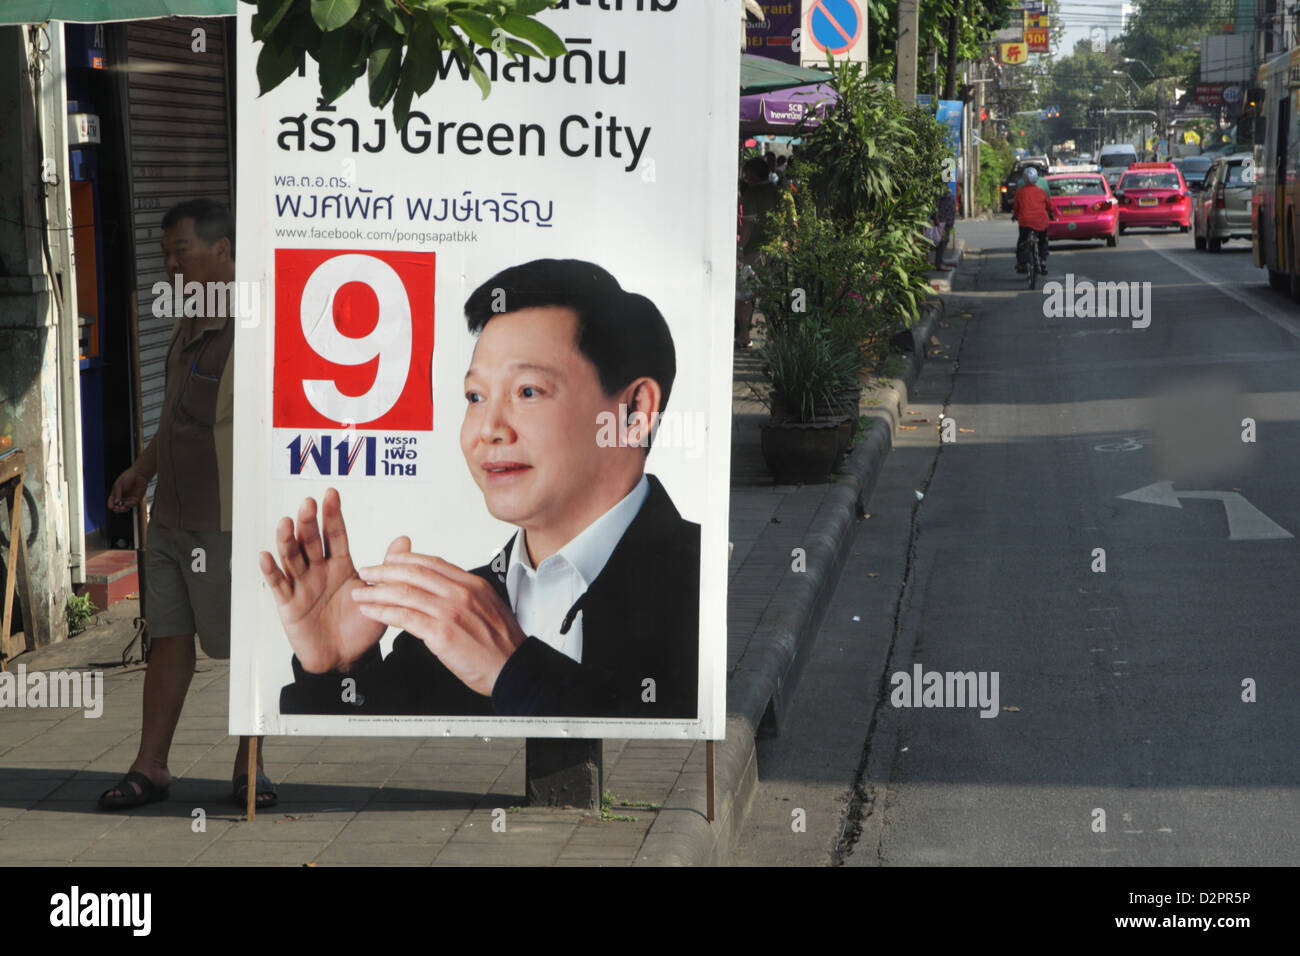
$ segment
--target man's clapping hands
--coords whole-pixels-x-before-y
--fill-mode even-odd
[[[272,592],[287,637],[304,670],[315,674],[347,670],[382,638],[388,626],[402,628],[421,640],[466,686],[480,694],[489,695],[505,662],[525,638],[512,612],[486,580],[434,556],[412,553],[408,537],[398,537],[388,548],[383,564],[358,570],[351,559],[338,491],[330,488],[321,500],[319,525],[315,499],[305,499],[299,509],[296,533],[293,520],[283,517],[275,529],[279,564],[268,551],[260,553],[259,566]]]

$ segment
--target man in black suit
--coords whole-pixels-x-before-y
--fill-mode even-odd
[[[280,563],[264,551],[259,561],[294,652],[294,682],[281,691],[281,713],[693,718],[697,716],[699,527],[682,519],[658,479],[643,472],[653,426],[666,405],[675,375],[675,354],[667,323],[648,298],[625,291],[605,269],[579,260],[539,260],[504,270],[478,288],[464,306],[470,331],[479,337],[466,379],[467,409],[461,432],[461,450],[491,514],[521,529],[490,564],[468,572],[434,556],[411,553],[409,537],[395,539],[380,566],[358,570],[351,563],[338,493],[330,488],[322,500],[318,527],[314,499],[304,500],[295,523],[284,517],[275,530]],[[386,659],[377,647],[388,626],[404,628]]]

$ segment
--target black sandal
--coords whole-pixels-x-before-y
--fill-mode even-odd
[[[259,772],[256,776],[256,785],[255,808],[262,809],[273,807],[278,803],[278,794],[272,781],[263,773]],[[241,774],[234,778],[231,799],[238,806],[247,807],[248,774]],[[269,795],[269,799],[259,799]]]
[[[128,809],[168,799],[170,786],[158,786],[145,775],[135,771],[130,771],[113,787],[101,794],[98,800],[99,809],[109,810]],[[130,786],[131,782],[137,784],[140,788],[139,794]]]

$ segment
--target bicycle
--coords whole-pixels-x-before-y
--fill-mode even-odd
[[[1027,287],[1030,291],[1035,289],[1037,276],[1043,272],[1039,249],[1039,238],[1037,232],[1031,232],[1026,239],[1028,260],[1027,267]]]

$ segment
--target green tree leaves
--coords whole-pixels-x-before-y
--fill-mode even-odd
[[[311,0],[310,7],[312,17],[321,30],[326,32],[335,30],[347,24],[357,13],[360,7],[361,0]]]
[[[404,129],[414,97],[427,93],[435,82],[443,57],[454,54],[486,97],[490,91],[490,79],[475,57],[479,49],[493,50],[498,57],[557,57],[567,52],[562,39],[532,16],[554,5],[557,0],[242,0],[258,7],[252,22],[252,38],[261,43],[256,70],[261,94],[275,88],[300,69],[309,55],[319,63],[320,97],[327,103],[338,99],[365,74],[370,103],[377,107],[391,106],[396,124]]]
[[[563,42],[557,35],[542,23],[529,17],[516,13],[510,13],[501,18],[501,26],[510,33],[530,43],[545,56],[550,57],[561,55],[565,49]]]

